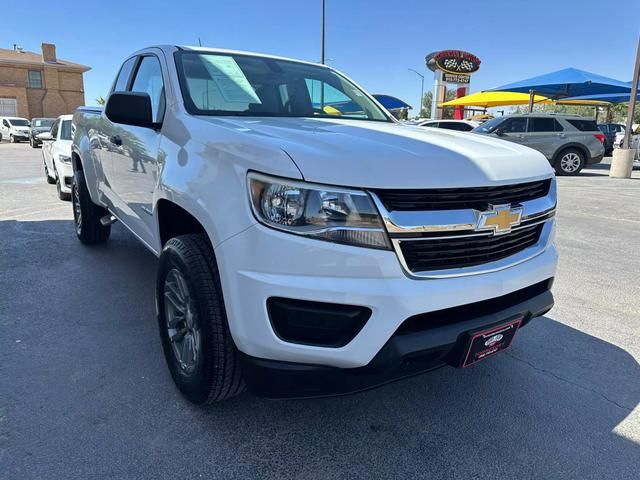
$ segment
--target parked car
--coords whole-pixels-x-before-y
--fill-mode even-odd
[[[37,148],[42,145],[41,139],[36,138],[38,134],[50,131],[52,126],[55,121],[55,118],[33,118],[30,123],[29,138],[30,146],[33,148]]]
[[[614,148],[616,135],[618,133],[624,134],[625,126],[621,124],[613,123],[602,123],[598,124],[598,128],[603,132],[605,136],[605,140],[604,144],[605,148],[605,155],[611,155]]]
[[[0,117],[0,141],[7,139],[12,143],[17,143],[23,140],[27,140],[29,137],[29,129],[30,125],[28,120],[24,118],[14,117]]]
[[[469,120],[427,120],[422,122],[417,124],[417,125],[425,127],[440,128],[467,132],[472,130],[480,125],[482,123],[478,122]]]
[[[49,132],[42,133],[37,136],[39,141],[43,142],[43,146],[42,150],[45,176],[48,184],[56,184],[58,196],[62,200],[67,201],[71,199],[71,188],[73,173],[71,162],[71,149],[73,133],[72,119],[74,115],[62,115],[55,120]]]
[[[615,137],[614,144],[614,148],[618,148],[622,147],[623,142],[626,129],[626,126],[624,126],[620,132],[616,132]],[[631,137],[632,141],[630,142],[633,143],[633,138],[639,136],[640,132],[640,125],[636,124],[632,124]]]
[[[124,60],[103,109],[82,107],[74,113],[72,197],[76,236],[86,245],[107,242],[112,222],[119,221],[159,258],[156,282],[156,311],[165,358],[176,385],[189,400],[199,404],[226,399],[248,387],[258,394],[274,397],[305,397],[357,391],[444,365],[469,366],[508,347],[518,329],[553,306],[551,290],[557,259],[555,232],[556,186],[552,168],[539,152],[514,144],[449,130],[400,125],[367,93],[334,68],[277,57],[204,48],[161,46],[141,50]]]
[[[473,130],[474,133],[491,135],[538,150],[544,155],[555,169],[558,175],[574,175],[579,173],[584,166],[601,162],[605,152],[604,145],[605,136],[598,128],[594,120],[571,115],[541,114],[533,113],[498,117],[488,121]]]

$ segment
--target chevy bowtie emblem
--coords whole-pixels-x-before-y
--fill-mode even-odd
[[[512,228],[520,224],[523,210],[522,206],[513,207],[509,204],[505,205],[489,205],[489,210],[478,213],[478,221],[476,227],[476,231],[492,231],[496,234],[502,234],[509,233]]]

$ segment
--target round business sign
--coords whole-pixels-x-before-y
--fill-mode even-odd
[[[479,58],[472,54],[464,51],[456,50],[445,50],[443,51],[433,52],[426,56],[426,66],[433,71],[440,70],[447,73],[454,74],[471,74],[479,70],[481,62]]]

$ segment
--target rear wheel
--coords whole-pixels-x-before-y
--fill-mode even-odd
[[[555,163],[555,170],[558,175],[576,175],[581,171],[585,163],[585,159],[584,154],[579,150],[574,148],[570,148],[560,152]]]
[[[101,224],[100,219],[109,214],[107,210],[93,203],[89,194],[83,172],[81,170],[74,173],[72,188],[72,200],[76,234],[80,241],[85,244],[94,244],[103,243],[110,237],[110,225],[105,226]]]
[[[212,247],[204,234],[180,236],[170,239],[164,247],[159,261],[156,291],[156,301],[160,334],[166,360],[174,382],[185,397],[195,404],[205,404],[224,400],[239,394],[244,390],[244,382],[241,373],[237,349],[230,334],[217,265]]]

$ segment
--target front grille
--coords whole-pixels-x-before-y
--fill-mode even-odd
[[[418,211],[464,209],[486,210],[489,204],[497,205],[502,204],[512,204],[544,197],[549,193],[551,178],[539,181],[512,185],[485,187],[429,189],[421,190],[414,189],[373,190],[388,211]]]
[[[407,267],[413,273],[429,271],[470,267],[499,260],[515,254],[537,243],[544,224],[539,224],[528,227],[520,228],[507,234],[497,236],[491,235],[472,235],[467,237],[434,239],[434,238],[415,240],[400,240],[399,245]]]

